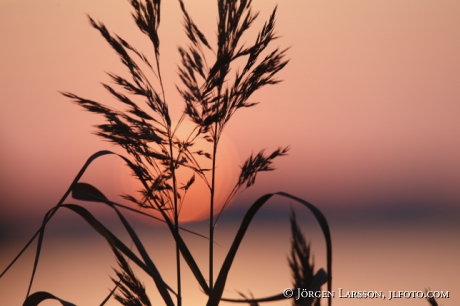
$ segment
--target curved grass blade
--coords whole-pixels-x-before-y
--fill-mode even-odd
[[[34,278],[37,268],[41,251],[41,249],[43,241],[45,228],[46,223],[50,220],[52,215],[56,212],[57,208],[58,207],[55,207],[51,209],[46,213],[42,223],[42,226],[39,231],[38,230],[39,236],[37,246],[36,254],[32,271],[31,279],[30,280],[28,290],[26,296],[27,297],[29,296],[33,283]]]
[[[249,299],[237,299],[221,298],[221,302],[222,301],[237,303],[256,303],[276,301],[282,300],[286,300],[286,296],[283,294],[279,294],[268,297],[261,298],[253,299],[255,298]],[[327,282],[328,278],[327,273],[321,267],[317,272],[313,278],[309,291],[319,291],[322,285]],[[304,305],[311,305],[313,298],[308,299],[304,300]]]
[[[278,294],[276,295],[275,295],[267,297],[255,299],[235,299],[225,298],[221,298],[221,301],[236,303],[254,303],[269,302],[282,300],[286,300],[286,297],[282,294]]]
[[[289,198],[296,201],[305,206],[312,212],[319,223],[323,232],[326,241],[327,253],[327,264],[328,286],[328,290],[331,291],[332,283],[331,285],[332,276],[331,278],[332,268],[332,247],[329,227],[326,219],[319,209],[310,203],[294,196],[283,192],[277,192],[264,195],[261,197],[250,207],[243,220],[222,266],[213,289],[208,299],[207,306],[217,306],[221,300],[228,274],[241,242],[253,218],[261,207],[274,195],[277,195]],[[330,306],[332,302],[332,299],[328,299],[328,305]]]
[[[40,256],[44,232],[46,225],[56,212],[63,204],[64,200],[67,198],[89,166],[94,160],[102,156],[107,155],[114,154],[120,157],[126,161],[132,164],[128,159],[123,156],[113,152],[106,150],[102,150],[97,152],[90,156],[72,182],[68,189],[60,200],[57,205],[48,211],[43,220],[42,225],[39,229],[29,241],[26,245],[13,260],[2,273],[0,277],[4,275],[19,258],[30,245],[35,238],[39,236],[32,274],[28,289],[26,296],[29,296],[30,292],[33,282]],[[83,189],[90,192],[90,196],[86,195],[86,197],[91,198],[95,197],[97,198],[101,196],[101,194],[104,199],[106,197],[96,189],[97,190],[96,194],[91,188],[80,188],[80,192]],[[77,194],[78,197],[78,191]]]
[[[138,250],[147,265],[156,270],[149,256],[137,235],[128,222],[116,207],[121,205],[108,200],[98,189],[91,185],[86,183],[76,183],[73,188],[72,192],[72,196],[77,199],[81,200],[102,202],[114,209],[123,224],[130,235]],[[176,237],[176,230],[171,230],[175,239],[179,242],[180,248],[184,258],[195,275],[196,278],[205,292],[208,292],[207,284],[191,254],[187,247],[180,236]],[[157,218],[160,220],[169,224],[170,229],[175,227],[164,215],[164,220]],[[122,158],[130,165],[130,161],[119,155]],[[130,209],[136,212],[143,213],[136,210]],[[125,206],[121,206],[125,208],[129,208]],[[193,233],[195,233],[187,230],[186,231]],[[197,234],[198,235],[204,237],[204,236]]]
[[[65,301],[47,292],[39,291],[40,292],[36,292],[31,295],[27,297],[23,304],[23,306],[35,306],[39,305],[42,301],[49,300],[49,299],[56,300],[60,302],[62,306],[76,306],[75,304]]]
[[[153,271],[155,271],[156,275],[160,276],[159,272],[144,247],[141,241],[129,223],[126,219],[120,212],[108,199],[105,203],[114,209],[125,228],[129,234],[131,238],[147,266]],[[160,282],[158,282],[158,279],[152,276],[158,289],[162,295],[167,293],[169,297],[169,295],[166,288],[164,288],[164,281],[160,278]],[[86,184],[93,188],[93,191],[98,191],[97,189],[88,184]]]
[[[101,150],[90,156],[72,182],[68,189],[55,207],[48,211],[40,228],[29,241],[25,246],[13,260],[5,269],[0,276],[3,276],[20,257],[38,235],[43,236],[43,232],[48,222],[59,208],[63,205],[64,200],[68,197],[72,190],[78,183],[79,180],[93,161],[98,158],[105,155],[116,155],[123,159],[132,170],[136,172],[138,170],[134,164],[127,158],[119,154],[106,150]],[[174,226],[162,209],[160,211],[174,238],[178,243],[182,255],[204,292],[209,294],[209,289],[208,285],[189,250],[181,236],[175,233]],[[39,259],[41,247],[41,242],[43,238],[39,238],[33,271],[29,288],[27,294],[28,296],[33,282],[34,276]],[[133,254],[131,255],[138,259],[136,260],[130,257],[130,258],[150,275],[146,266]],[[141,180],[145,188],[149,190],[148,186],[145,181]],[[132,253],[127,247],[127,251]],[[173,289],[168,288],[173,292]],[[111,237],[105,237],[106,239]]]
[[[39,229],[33,236],[26,244],[23,248],[7,267],[5,269],[0,275],[0,278],[3,277],[3,276],[9,269],[20,257],[24,252],[30,245],[35,239],[39,233]]]
[[[128,206],[111,201],[108,200],[102,192],[101,192],[95,187],[87,183],[78,182],[74,185],[72,191],[72,197],[79,200],[99,202],[104,202],[103,199],[110,202],[114,206],[123,208],[131,211],[135,213],[143,215],[161,222],[166,223],[165,220],[149,214]],[[179,226],[179,229],[189,233],[200,237],[206,239],[210,239],[203,235]]]
[[[96,188],[90,184],[86,183],[79,182],[74,185],[72,189],[72,197],[75,199],[86,201],[100,202],[104,202],[108,201],[108,200],[104,194]]]
[[[258,199],[250,208],[246,214],[228,253],[222,266],[213,289],[208,299],[207,306],[217,306],[222,297],[223,292],[229,271],[232,264],[237,251],[241,242],[252,219],[260,207],[269,199],[274,195],[272,194],[266,194]]]
[[[82,207],[78,205],[72,204],[64,204],[61,206],[68,208],[83,217],[87,222],[91,226],[104,237],[111,246],[118,249],[123,253],[141,268],[149,275],[152,277],[163,299],[168,306],[175,306],[168,291],[174,292],[163,280],[161,276],[151,260],[149,264],[145,264],[122,242],[93,216],[89,211]]]
[[[102,150],[97,152],[90,156],[72,182],[68,189],[63,196],[56,206],[47,212],[40,228],[33,236],[29,241],[19,253],[5,269],[1,274],[0,277],[2,277],[20,257],[38,235],[43,232],[46,225],[49,220],[50,220],[57,210],[63,203],[70,193],[73,187],[79,180],[82,176],[90,164],[96,159],[102,156],[109,154],[116,154],[112,152],[106,150]],[[39,242],[37,249],[36,257],[35,262],[38,263],[39,251],[41,248],[41,243]],[[34,265],[33,275],[34,274],[36,269],[36,265]],[[30,286],[27,294],[28,296],[30,292]],[[31,285],[33,282],[33,276],[32,276],[31,281]]]

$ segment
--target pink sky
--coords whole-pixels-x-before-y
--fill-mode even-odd
[[[376,201],[397,203],[405,200],[415,204],[422,199],[437,200],[432,204],[453,206],[459,203],[460,161],[460,122],[458,118],[460,111],[460,22],[457,17],[460,3],[453,1],[438,3],[430,1],[364,1],[342,2],[320,1],[290,1],[280,4],[277,26],[281,38],[275,43],[290,48],[288,55],[292,61],[280,75],[285,81],[279,85],[265,88],[254,96],[253,100],[264,102],[256,107],[239,112],[228,127],[227,134],[239,152],[240,158],[236,166],[251,153],[264,148],[271,150],[280,145],[292,147],[290,156],[279,160],[277,172],[260,176],[254,196],[266,191],[285,190],[326,206],[352,206],[373,205]],[[13,206],[22,211],[31,211],[30,202],[56,202],[86,158],[95,151],[112,147],[90,134],[98,116],[84,112],[56,91],[70,91],[85,97],[103,100],[107,97],[99,82],[108,81],[104,71],[123,72],[118,59],[95,30],[89,26],[85,14],[88,13],[147,52],[151,46],[135,31],[126,1],[45,1],[37,2],[7,0],[0,2],[1,69],[0,112],[2,203],[3,214],[9,214]],[[167,85],[166,92],[176,113],[182,106],[174,87],[179,81],[176,75],[177,47],[183,40],[178,4],[163,4],[162,27],[162,68]],[[206,1],[200,1],[200,7],[189,5],[189,10],[211,40],[214,34],[215,8]],[[275,1],[255,1],[254,6],[262,11],[258,25],[268,16]]]

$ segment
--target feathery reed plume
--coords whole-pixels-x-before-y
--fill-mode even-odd
[[[288,259],[292,274],[293,282],[293,288],[298,288],[312,290],[314,283],[314,262],[311,258],[310,250],[310,246],[307,242],[297,223],[296,216],[294,210],[291,210],[290,222],[292,235],[291,242],[291,257]],[[295,306],[306,306],[304,305],[320,306],[320,298],[315,298],[314,300],[308,301],[305,299],[301,299],[293,300],[292,305]]]
[[[145,288],[141,282],[137,278],[134,274],[128,263],[116,248],[112,248],[117,258],[118,265],[121,269],[121,271],[114,269],[117,276],[119,280],[112,279],[118,288],[114,295],[115,299],[125,306],[151,306],[150,301],[145,291]]]
[[[275,170],[273,165],[273,161],[276,157],[281,156],[285,156],[289,150],[289,146],[284,148],[279,148],[267,156],[263,150],[254,156],[252,155],[248,158],[241,167],[241,170],[237,181],[231,192],[230,192],[221,209],[215,220],[215,224],[216,224],[222,213],[229,204],[238,193],[252,186],[255,182],[258,172],[271,171]]]
[[[218,143],[226,125],[237,110],[246,107],[251,107],[257,104],[247,100],[257,90],[266,85],[279,83],[275,76],[288,62],[285,58],[285,50],[276,49],[259,61],[259,56],[276,37],[274,32],[276,7],[259,33],[253,45],[249,47],[240,44],[240,40],[243,35],[257,17],[259,13],[254,13],[251,8],[252,1],[218,0],[218,11],[217,50],[212,49],[202,31],[200,31],[188,13],[182,0],[179,0],[184,17],[184,28],[191,43],[187,49],[180,47],[179,52],[182,59],[179,75],[184,88],[177,87],[185,102],[185,113],[197,126],[197,136],[200,135],[213,145],[212,153],[208,155],[212,158],[210,193],[209,231],[210,235],[209,250],[209,286],[213,289],[213,251],[214,229],[221,212],[214,220],[215,194],[215,175]],[[237,70],[232,83],[230,73],[235,60],[241,58],[248,59],[241,73]],[[214,64],[209,67],[204,50],[206,48],[215,54]],[[226,201],[222,209],[226,207],[230,201]]]

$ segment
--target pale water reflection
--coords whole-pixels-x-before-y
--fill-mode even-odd
[[[441,305],[459,305],[460,299],[457,286],[460,282],[460,267],[457,262],[460,257],[459,228],[438,226],[434,227],[418,226],[405,227],[401,225],[387,226],[336,227],[332,223],[333,251],[333,289],[336,294],[333,304],[343,306],[369,305],[373,306],[396,305],[429,305],[425,300],[417,298],[404,298],[388,300],[389,291],[423,291],[427,289],[443,291],[449,291],[450,297],[439,301]],[[33,291],[45,290],[78,305],[99,305],[113,286],[109,276],[115,276],[112,267],[116,267],[116,262],[106,242],[94,234],[60,236],[50,230],[46,238]],[[290,243],[289,222],[258,221],[251,229],[235,260],[235,264],[229,275],[225,297],[239,298],[237,291],[259,297],[279,293],[291,286],[290,273],[287,265]],[[21,305],[26,292],[33,262],[34,247],[0,280],[0,293],[3,305]],[[152,228],[148,230],[138,227],[156,265],[168,283],[174,284],[174,261],[172,240],[165,228]],[[184,305],[204,305],[206,299],[192,275],[185,268],[184,277]],[[319,230],[313,225],[303,229],[312,246],[316,267],[325,267],[325,247]],[[235,223],[219,224],[216,251],[217,262],[222,262],[236,228]],[[207,241],[185,234],[197,261],[205,276],[207,272]],[[25,240],[3,243],[0,261],[2,270],[24,244]],[[381,291],[387,299],[355,299],[339,297],[340,288],[343,296],[349,291]],[[160,303],[152,281],[142,277],[154,305]],[[288,300],[269,305],[289,305]],[[198,231],[204,224],[196,224],[191,227]],[[54,302],[47,302],[42,305],[59,305]],[[118,305],[114,300],[106,305]]]

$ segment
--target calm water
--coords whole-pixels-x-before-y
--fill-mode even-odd
[[[333,289],[337,295],[333,301],[334,305],[382,305],[429,305],[426,301],[416,298],[387,300],[338,298],[339,287],[345,291],[382,291],[387,297],[389,291],[424,290],[429,287],[433,290],[449,291],[450,298],[439,301],[441,305],[460,305],[458,285],[460,281],[460,244],[458,240],[460,229],[454,226],[390,225],[335,226],[332,222],[333,252]],[[63,229],[65,225],[50,226],[45,242],[35,284],[32,291],[45,290],[78,305],[99,305],[113,286],[109,276],[114,276],[113,268],[117,267],[114,257],[105,241],[86,229],[86,224],[80,223],[71,226],[80,226],[83,232],[71,233]],[[257,220],[242,245],[229,276],[224,297],[239,298],[238,292],[259,297],[280,293],[291,284],[291,276],[287,265],[290,243],[289,223],[263,220]],[[166,229],[138,224],[137,228],[165,280],[175,288],[174,246]],[[0,294],[3,305],[21,305],[26,293],[33,260],[35,245],[0,281]],[[217,226],[216,270],[224,258],[236,229],[235,222],[227,222]],[[311,243],[316,267],[325,267],[325,245],[317,226],[311,225],[303,228],[307,238]],[[192,275],[184,268],[184,305],[204,305],[206,299]],[[197,261],[207,278],[207,241],[188,234],[184,234]],[[3,269],[25,243],[25,236],[16,239],[3,241],[1,247],[0,268]],[[142,276],[145,285],[154,303],[158,296],[152,281]],[[195,230],[205,233],[205,224],[190,225]],[[287,300],[269,305],[291,305]],[[54,302],[47,302],[40,305],[60,305]],[[118,305],[114,300],[106,305]],[[123,233],[116,228],[115,233]]]

